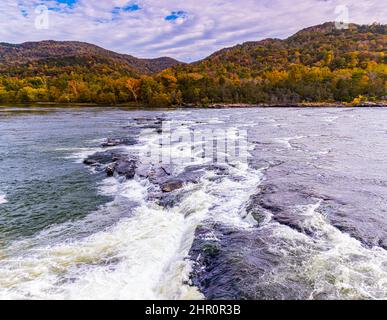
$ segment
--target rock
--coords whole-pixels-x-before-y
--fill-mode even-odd
[[[183,181],[179,180],[170,180],[166,182],[164,182],[161,186],[161,190],[164,192],[168,193],[181,188],[183,187]]]
[[[207,168],[204,166],[196,165],[192,165],[194,166],[189,166],[185,168],[183,172],[177,175],[176,179],[184,182],[185,183],[193,183],[195,184],[199,182],[199,181],[205,173]]]
[[[216,174],[220,175],[229,174],[229,170],[226,165],[213,164],[208,166],[207,170],[214,171],[215,171]]]
[[[152,183],[160,185],[161,184],[166,181],[170,178],[171,174],[168,168],[162,167],[157,167],[140,165],[138,169],[137,168],[137,172],[140,176],[148,178]]]
[[[135,175],[136,169],[136,161],[133,159],[120,159],[116,164],[114,170],[118,175],[124,176],[128,179],[133,179]]]
[[[379,244],[380,247],[386,250],[387,250],[387,237],[383,239],[380,239]]]
[[[92,155],[91,155],[84,160],[84,164],[89,165],[94,165],[92,166],[99,165],[106,165],[118,160],[118,159],[122,157],[123,156],[119,154],[119,150],[110,150],[112,151],[100,152],[96,153]]]
[[[105,173],[106,171],[107,176],[113,176],[114,174],[115,169],[116,165],[115,163],[110,165],[108,165],[105,169]]]
[[[218,183],[221,182],[224,177],[222,176],[213,176],[215,177],[211,177],[207,178],[208,180],[209,181]]]
[[[106,142],[102,143],[101,147],[112,147],[120,145],[133,145],[136,143],[135,139],[131,138],[108,138]]]
[[[144,178],[148,178],[149,174],[149,169],[150,171],[149,165],[143,164],[140,163],[137,167],[136,169],[136,173],[139,177]]]
[[[261,225],[264,221],[266,217],[266,215],[264,209],[255,203],[254,204],[254,199],[255,198],[251,197],[249,202],[246,208],[246,212],[252,216],[258,224],[259,225]]]
[[[295,285],[285,286],[289,283],[279,285],[273,281],[269,281],[274,270],[283,264],[284,255],[273,250],[272,233],[258,228],[247,230],[218,222],[205,225],[200,225],[196,228],[194,240],[188,255],[193,262],[190,277],[191,283],[199,289],[206,299],[213,300],[234,300],[301,299],[307,299],[313,289],[309,282],[300,280]]]
[[[183,192],[184,193],[178,192],[172,192],[168,193],[160,193],[152,199],[158,200],[158,204],[163,207],[166,208],[172,208],[176,205],[180,203],[181,203],[186,194]]]
[[[142,129],[152,129],[156,130],[157,133],[160,134],[162,133],[162,126],[164,119],[162,118],[156,117],[158,118],[135,118],[134,120],[136,121],[137,125],[140,125]]]
[[[120,153],[121,151],[117,149],[113,151],[100,152],[90,156],[84,160],[84,164],[91,166],[94,166],[101,171],[105,171],[108,176],[112,176],[115,174],[126,177],[127,179],[131,179],[135,176],[136,166],[137,160],[133,158],[128,158],[128,156]]]
[[[360,103],[355,106],[357,107],[386,107],[386,103],[380,102],[360,102]]]
[[[87,158],[88,159],[86,159],[82,162],[86,165],[91,166],[96,166],[100,164],[95,160]]]

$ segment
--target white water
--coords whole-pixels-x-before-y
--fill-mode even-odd
[[[231,175],[220,180],[212,181],[214,174],[208,171],[198,184],[190,184],[184,187],[186,195],[178,206],[167,210],[146,199],[151,187],[150,183],[137,177],[133,180],[122,182],[114,178],[106,178],[100,186],[101,193],[115,196],[113,202],[81,221],[55,226],[40,233],[36,238],[12,245],[0,261],[0,298],[15,299],[28,299],[32,298],[47,299],[199,299],[203,298],[196,288],[189,285],[189,277],[191,266],[188,254],[193,242],[195,230],[199,223],[207,219],[212,219],[243,228],[249,228],[255,224],[251,217],[246,217],[244,205],[259,183],[261,175],[259,171],[249,169],[248,165],[241,163],[229,168]],[[54,242],[55,235],[63,233],[67,234],[67,230],[94,228],[98,219],[105,219],[107,215],[115,215],[117,211],[128,209],[124,204],[135,203],[129,216],[118,220],[113,226],[95,232],[89,236],[78,239],[67,239],[62,243]],[[100,149],[92,149],[72,150],[76,153],[69,157],[78,161]],[[159,137],[148,134],[141,143],[147,146],[157,145]],[[185,156],[176,145],[172,150],[176,156]]]
[[[286,279],[296,278],[300,281],[304,281],[312,285],[312,290],[309,299],[387,299],[387,252],[380,247],[366,248],[357,240],[342,232],[330,224],[326,217],[319,210],[321,200],[314,204],[296,207],[297,214],[304,217],[301,227],[314,231],[312,238],[289,227],[269,220],[269,222],[262,227],[270,231],[275,242],[271,247],[274,254],[282,253],[285,267],[281,270],[277,270],[275,274],[275,280],[285,284]],[[302,266],[293,263],[293,257],[303,258]]]
[[[207,208],[195,205],[189,200],[183,203],[184,209],[192,211],[192,217],[187,219],[177,210],[166,211],[155,205],[146,203],[144,199],[147,191],[147,184],[141,181],[132,180],[119,185],[120,195],[128,198],[133,201],[141,201],[140,206],[135,209],[131,217],[123,219],[112,227],[98,232],[84,239],[76,241],[68,241],[63,244],[33,248],[16,257],[2,259],[0,266],[2,271],[0,275],[0,298],[81,299],[149,299],[172,298],[201,298],[192,288],[182,286],[184,273],[179,278],[175,280],[179,282],[175,288],[170,282],[163,290],[162,279],[166,268],[171,264],[179,260],[180,265],[184,264],[184,235],[190,232],[192,227],[195,223],[195,213],[206,212]],[[183,266],[183,272],[190,266]],[[196,199],[200,194],[193,195]]]
[[[77,163],[82,163],[84,159],[98,152],[102,152],[113,148],[92,147],[88,148],[57,148],[54,150],[59,151],[63,151],[72,152],[72,153],[64,158],[68,159],[72,159]]]
[[[0,205],[3,204],[4,204],[8,202],[6,198],[6,195],[1,193],[0,194]]]
[[[307,213],[310,217],[306,222],[307,226],[318,231],[318,237],[317,244],[322,250],[305,263],[307,276],[313,279],[315,288],[311,294],[311,298],[318,298],[321,294],[333,297],[345,297],[349,299],[376,299],[387,298],[387,252],[380,247],[366,248],[357,240],[342,232],[330,224],[324,216],[318,210],[320,203],[316,205],[308,207]]]
[[[295,140],[299,140],[305,138],[305,136],[296,136],[292,137],[283,137],[274,139],[275,142],[279,143],[284,145],[290,149],[294,148],[293,147],[293,144],[292,146],[291,141]]]

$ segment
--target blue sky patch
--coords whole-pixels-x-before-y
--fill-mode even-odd
[[[121,8],[123,10],[121,11],[127,12],[131,12],[141,10],[141,7],[137,4],[130,4]]]
[[[172,11],[170,15],[166,16],[165,19],[167,21],[174,21],[180,18],[181,18],[185,19],[188,15],[187,12],[183,11]]]
[[[71,10],[74,6],[78,1],[79,0],[41,0],[40,3],[37,3],[38,7],[40,5],[47,5],[48,9],[48,10],[58,12],[60,12],[64,10],[70,8]]]
[[[67,4],[68,6],[72,6],[79,0],[54,0],[58,3],[63,4]]]
[[[29,14],[28,13],[27,9],[21,8],[20,10],[22,15],[24,16],[22,17],[28,17]]]
[[[142,9],[138,4],[134,3],[130,4],[128,4],[122,7],[117,6],[113,8],[112,12],[113,18],[114,21],[120,14],[120,13],[125,12],[134,12]]]
[[[24,3],[19,1],[18,4],[19,9],[23,17],[28,17],[29,15],[28,9],[24,4]]]

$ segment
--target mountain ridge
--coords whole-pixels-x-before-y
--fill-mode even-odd
[[[386,35],[387,33],[387,25],[383,24],[360,25],[352,23],[348,25],[348,29],[337,29],[334,22],[327,22],[325,23],[305,28],[284,39],[274,38],[267,38],[257,41],[249,41],[229,47],[223,48],[213,53],[207,57],[199,61],[193,63],[193,65],[197,65],[201,62],[209,61],[214,58],[221,58],[225,59],[224,55],[233,51],[241,49],[255,49],[260,46],[283,46],[283,49],[287,49],[300,50],[300,46],[302,46],[313,41],[313,38],[317,38],[316,41],[323,42],[321,41],[327,42],[329,40],[347,35],[353,35],[353,31],[360,31],[359,35],[372,31],[375,35],[383,35],[384,39],[383,41],[384,51],[386,51],[387,41]],[[356,40],[362,41],[361,36],[352,40]],[[332,43],[329,45],[334,49]]]
[[[98,46],[90,43],[77,41],[65,41],[43,40],[44,41],[26,42],[18,44],[0,43],[0,64],[4,67],[9,67],[32,63],[38,63],[44,60],[58,58],[56,59],[76,57],[98,57],[106,59],[110,59],[121,64],[127,64],[128,68],[132,68],[134,72],[147,74],[156,73],[173,66],[183,63],[169,57],[163,57],[148,59],[138,58],[128,54],[121,54]]]
[[[130,103],[134,102],[148,105],[163,106],[186,104],[190,105],[229,104],[272,104],[330,102],[358,102],[386,100],[387,94],[387,25],[378,24],[366,25],[349,24],[348,29],[337,29],[332,21],[324,24],[306,28],[285,39],[270,38],[257,41],[250,41],[219,50],[202,60],[187,64],[168,58],[152,59],[142,59],[116,53],[97,46],[79,42],[63,42],[47,41],[39,43],[29,42],[20,45],[0,44],[0,102],[94,102],[103,104]]]

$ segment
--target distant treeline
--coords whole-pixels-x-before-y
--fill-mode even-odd
[[[113,104],[135,102],[152,106],[167,106],[185,103],[204,105],[215,103],[285,103],[308,102],[331,102],[336,101],[351,102],[372,101],[386,98],[387,78],[386,25],[358,26],[354,25],[348,30],[336,30],[330,23],[304,30],[285,40],[270,39],[258,42],[251,42],[221,51],[198,63],[176,66],[153,75],[143,75],[125,70],[112,63],[95,57],[83,57],[73,64],[65,63],[58,59],[47,64],[39,62],[21,66],[4,68],[0,74],[0,103],[24,103],[41,102]]]
[[[116,104],[121,103],[136,102],[153,106],[165,106],[189,103],[206,105],[212,103],[273,103],[350,101],[372,101],[381,99],[386,96],[386,83],[387,65],[371,62],[364,68],[340,69],[332,70],[328,67],[309,67],[298,64],[293,65],[287,70],[279,70],[267,71],[253,79],[245,79],[237,76],[230,78],[222,76],[213,76],[203,73],[186,73],[173,70],[167,70],[155,76],[143,76],[138,78],[101,76],[94,74],[65,74],[55,77],[42,76],[22,78],[0,76],[0,103],[22,103],[43,102]]]

